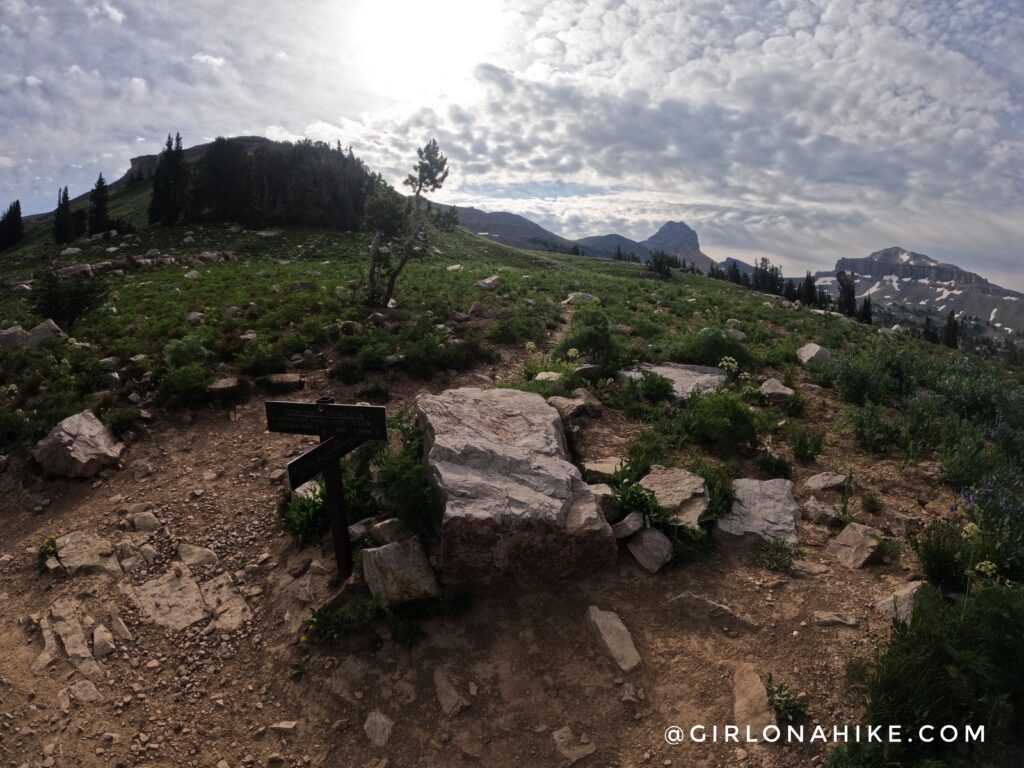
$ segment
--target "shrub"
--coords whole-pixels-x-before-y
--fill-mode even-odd
[[[932,522],[920,534],[911,537],[911,545],[917,556],[927,580],[944,591],[965,592],[968,584],[968,572],[976,563],[973,553],[975,543],[965,536],[961,526],[945,521]]]
[[[708,490],[709,500],[709,507],[705,517],[710,521],[726,515],[730,510],[732,499],[732,490],[731,481],[733,474],[727,466],[716,466],[698,460],[689,468],[704,479]]]
[[[81,316],[101,303],[106,293],[105,282],[100,278],[80,278],[62,279],[57,276],[53,266],[49,266],[36,276],[32,284],[31,306],[34,313],[43,318],[52,319],[65,330],[70,329]]]
[[[385,403],[390,400],[390,390],[387,382],[372,382],[357,391],[356,396],[362,400],[370,402]]]
[[[754,420],[749,408],[728,391],[721,390],[713,392],[700,392],[690,397],[681,418],[683,429],[693,440],[712,447],[724,455],[733,455],[757,445],[757,432]]]
[[[1018,475],[1006,472],[998,476],[991,476],[970,491],[963,494],[966,516],[984,532],[988,546],[987,559],[996,562],[1002,575],[1017,582],[1024,581],[1024,480]]]
[[[140,409],[135,406],[123,406],[106,409],[101,415],[103,422],[116,434],[120,435],[134,427],[141,415]]]
[[[284,372],[287,368],[288,363],[283,350],[265,343],[256,343],[238,359],[238,366],[241,372],[252,377]]]
[[[757,459],[757,465],[760,470],[771,479],[776,478],[790,479],[792,476],[792,465],[784,458],[775,454],[766,451],[760,454]]]
[[[672,361],[717,367],[722,359],[728,357],[733,358],[740,367],[749,367],[753,360],[751,354],[741,342],[718,329],[712,328],[704,328],[698,331],[687,334],[670,350],[670,357]]]
[[[488,333],[489,340],[495,343],[504,344],[511,344],[523,341],[530,341],[539,342],[544,340],[546,332],[543,322],[535,314],[516,311],[502,316],[493,324]]]
[[[978,484],[996,468],[996,458],[986,445],[983,435],[975,426],[960,422],[953,428],[948,430],[941,449],[943,475],[946,482],[956,489],[963,489]]]
[[[904,348],[893,345],[886,345],[874,350],[853,355],[838,355],[831,363],[833,378],[844,399],[853,404],[864,404],[869,401],[888,402],[895,398],[906,396],[913,392],[917,382],[917,362]]]
[[[782,572],[788,572],[792,566],[793,562],[801,557],[803,553],[798,546],[780,540],[770,539],[762,539],[759,545],[757,553],[757,562],[762,566],[770,570]]]
[[[619,345],[611,334],[607,316],[599,309],[588,305],[578,310],[574,316],[569,334],[558,347],[558,354],[565,358],[569,357],[570,350],[575,350],[593,364],[598,366],[603,372],[612,373],[620,364],[622,355]]]
[[[771,674],[769,673],[766,684],[766,690],[769,703],[776,714],[777,718],[780,722],[791,723],[804,719],[806,711],[806,703],[797,698],[787,684],[781,684],[775,685]]]
[[[659,517],[660,509],[656,500],[653,495],[637,483],[627,479],[622,481],[614,488],[613,503],[620,516],[624,517],[635,512],[642,514],[647,521]]]
[[[793,450],[794,456],[798,461],[805,463],[813,461],[820,454],[824,444],[824,434],[810,429],[802,425],[793,424],[789,431],[789,440]]]
[[[203,338],[197,334],[189,334],[181,338],[169,341],[164,347],[164,361],[169,368],[182,368],[192,364],[202,364],[209,360],[212,354],[206,347]]]
[[[866,765],[923,765],[922,760],[965,760],[970,764],[983,764],[986,754],[992,756],[1024,726],[1024,656],[1019,651],[1019,639],[1024,633],[1024,591],[1018,586],[987,584],[974,588],[956,604],[946,603],[938,593],[921,591],[910,621],[894,620],[891,638],[881,649],[869,673],[866,718],[868,724],[901,725],[903,733],[915,733],[921,724],[963,726],[985,725],[985,744],[926,742],[918,739],[872,745],[870,749],[849,750]]]
[[[856,439],[865,450],[880,455],[886,455],[895,440],[896,425],[886,416],[883,408],[868,400],[862,407],[855,409],[851,415],[851,419]]]
[[[644,399],[652,403],[656,403],[673,399],[674,395],[674,385],[670,380],[652,371],[644,371],[638,385],[639,390]]]
[[[165,372],[161,385],[161,391],[165,396],[185,405],[195,405],[204,402],[207,397],[206,389],[210,381],[210,377],[206,369],[200,363],[192,363],[181,367],[171,368]]]
[[[330,524],[323,485],[317,484],[310,495],[292,495],[279,506],[277,517],[277,527],[292,536],[296,546],[300,549],[320,541],[330,528]]]

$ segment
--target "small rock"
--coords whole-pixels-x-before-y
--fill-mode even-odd
[[[829,543],[826,552],[832,556],[847,568],[854,569],[865,567],[878,559],[881,555],[883,536],[879,530],[857,523],[849,523],[838,536]]]
[[[393,720],[378,710],[372,710],[367,717],[364,723],[363,729],[369,740],[377,747],[384,747],[389,741],[394,724]]]
[[[565,761],[564,765],[569,766],[573,765],[596,751],[596,745],[588,740],[584,743],[576,737],[568,725],[555,730],[552,734],[556,749]]]
[[[672,543],[663,533],[654,528],[644,528],[627,541],[628,549],[639,565],[652,574],[656,573],[669,562],[672,556]]]
[[[630,672],[641,666],[641,658],[635,646],[632,636],[621,620],[617,613],[610,611],[604,611],[595,606],[591,606],[587,609],[586,618],[588,626],[596,638],[601,641],[607,652],[623,672]]]

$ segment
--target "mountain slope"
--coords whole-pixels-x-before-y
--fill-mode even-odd
[[[1024,331],[1024,294],[995,285],[979,275],[952,264],[942,263],[925,255],[894,246],[873,253],[867,257],[838,259],[835,270],[817,273],[817,282],[835,291],[835,275],[839,270],[856,274],[856,290],[858,298],[870,296],[873,304],[893,311],[896,315],[915,316],[932,313],[943,314],[953,310],[958,317],[973,318],[988,325],[996,332],[1004,335]]]

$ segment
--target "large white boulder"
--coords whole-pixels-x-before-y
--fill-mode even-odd
[[[672,383],[674,396],[679,400],[685,400],[697,392],[718,390],[726,384],[727,374],[722,369],[705,366],[670,363],[663,363],[658,365],[645,365],[638,371],[632,371],[624,372],[624,377],[639,380],[642,376],[644,371],[650,371],[667,379]]]
[[[32,452],[32,456],[48,474],[70,477],[91,477],[104,468],[118,462],[125,447],[103,423],[89,409],[80,413],[67,417],[52,429],[48,435],[38,442]]]
[[[443,576],[453,581],[468,581],[484,584],[494,580],[532,582],[581,574],[614,564],[617,556],[616,540],[601,510],[599,497],[583,481],[579,470],[570,462],[558,412],[539,395],[510,389],[462,388],[416,398],[417,416],[424,430],[429,477],[444,503],[441,531]]]
[[[782,479],[764,481],[753,479],[738,479],[733,482],[733,500],[730,511],[716,521],[716,533],[740,537],[750,534],[761,538],[779,540],[791,543],[797,543],[796,522],[801,512],[794,498],[792,481]]]
[[[825,363],[831,360],[831,354],[829,350],[817,344],[810,343],[803,346],[797,350],[796,354],[799,361],[802,365],[807,365]]]

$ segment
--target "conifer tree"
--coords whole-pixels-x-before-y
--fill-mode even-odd
[[[836,276],[839,288],[838,311],[848,316],[854,316],[857,311],[855,278],[852,274],[844,271],[839,271]]]
[[[88,224],[88,234],[92,235],[105,232],[110,229],[110,223],[108,207],[109,199],[109,191],[101,172],[89,197]]]
[[[817,303],[818,297],[815,284],[815,280],[810,271],[808,269],[801,288],[800,295],[801,300],[804,305],[811,306]]]
[[[58,192],[58,202],[54,218],[54,239],[57,244],[65,244],[71,242],[73,238],[72,214],[68,190],[66,186]]]
[[[950,310],[947,316],[946,323],[944,328],[942,340],[944,345],[951,348],[957,349],[960,331],[959,326],[954,310]]]
[[[857,314],[857,320],[862,323],[867,324],[871,324],[873,315],[871,298],[868,294],[864,298]]]
[[[20,200],[16,200],[11,203],[6,211],[0,219],[0,250],[4,250],[18,243],[22,238],[24,234],[24,225],[22,220]]]

